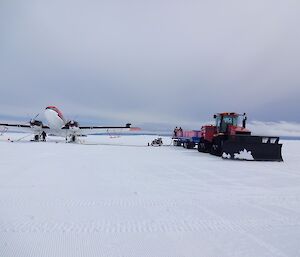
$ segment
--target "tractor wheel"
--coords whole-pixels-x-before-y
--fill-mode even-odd
[[[220,156],[222,155],[222,151],[224,139],[224,137],[218,137],[214,138],[211,146],[210,153],[213,155]]]
[[[195,147],[195,143],[193,142],[188,142],[187,145],[188,150],[189,149],[193,149]]]
[[[200,142],[198,144],[198,151],[201,152],[207,153],[210,152],[211,147],[211,143],[203,139],[200,139]]]

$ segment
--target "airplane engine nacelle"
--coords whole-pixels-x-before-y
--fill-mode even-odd
[[[74,132],[79,130],[79,123],[76,121],[72,120],[68,122],[67,123],[65,126],[67,128],[72,131],[74,131]]]
[[[37,120],[33,119],[31,120],[30,121],[30,127],[34,129],[38,129],[36,130],[42,129],[43,125],[42,121]]]

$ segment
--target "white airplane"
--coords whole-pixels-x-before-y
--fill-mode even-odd
[[[74,120],[66,120],[61,111],[57,107],[53,106],[47,106],[44,113],[48,123],[48,125],[44,125],[41,121],[35,119],[37,116],[34,119],[30,120],[29,124],[16,124],[0,123],[0,126],[7,128],[9,127],[16,128],[21,131],[26,132],[32,132],[34,135],[34,141],[40,141],[43,132],[49,135],[64,137],[67,141],[71,142],[75,142],[78,136],[85,136],[89,134],[92,134],[104,132],[110,133],[115,132],[121,133],[120,132],[136,131],[141,129],[139,128],[132,128],[130,122],[124,126],[80,126],[78,122]]]

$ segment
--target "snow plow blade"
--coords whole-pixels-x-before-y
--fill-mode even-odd
[[[266,161],[276,161],[280,162],[283,161],[282,156],[281,150],[282,148],[282,144],[279,144],[279,137],[265,137],[261,136],[241,135],[234,136],[230,136],[224,143],[222,149],[222,158],[226,159],[243,160]]]

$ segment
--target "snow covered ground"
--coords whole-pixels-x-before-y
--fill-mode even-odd
[[[300,141],[284,141],[283,154],[284,162],[250,162],[223,160],[217,157],[191,150],[170,146],[170,138],[164,138],[165,146],[159,147],[151,147],[145,146],[155,137],[151,136],[124,136],[120,138],[110,138],[106,136],[92,136],[81,139],[81,144],[66,144],[61,140],[54,139],[46,143],[37,143],[29,142],[29,137],[11,144],[7,139],[15,140],[23,134],[7,134],[0,137],[0,257],[54,256],[75,257],[79,256],[168,257],[271,257],[282,256],[295,257],[300,255]]]

